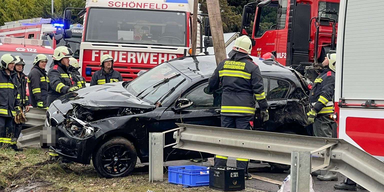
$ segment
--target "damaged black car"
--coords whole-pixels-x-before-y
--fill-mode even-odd
[[[186,123],[213,126],[220,126],[220,107],[217,95],[205,94],[204,89],[208,83],[208,79],[216,68],[215,57],[207,56],[187,57],[173,60],[162,64],[147,72],[131,82],[121,82],[89,87],[74,93],[70,93],[53,102],[47,112],[45,128],[50,131],[52,147],[56,152],[67,159],[84,164],[90,164],[91,160],[98,173],[104,177],[119,177],[128,175],[134,168],[138,158],[143,162],[148,162],[149,140],[149,132],[161,132],[178,127],[175,123]],[[259,122],[257,115],[253,124],[254,129],[290,133],[307,134],[306,125],[306,113],[308,109],[308,92],[307,83],[303,77],[293,70],[272,62],[263,61],[256,57],[253,57],[255,63],[259,66],[263,76],[265,90],[270,108],[270,120],[263,124]],[[200,157],[199,153],[181,150],[165,149],[165,156],[167,160]]]

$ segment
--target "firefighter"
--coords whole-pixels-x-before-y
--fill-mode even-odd
[[[24,114],[23,110],[24,109],[27,113],[30,109],[29,99],[26,93],[26,89],[28,80],[28,78],[23,72],[25,64],[24,60],[20,57],[19,56],[15,56],[16,59],[15,64],[15,70],[17,73],[17,89],[18,91],[17,98],[20,108],[21,112]],[[15,123],[16,123],[13,135],[12,142],[16,143],[22,129],[23,123],[25,123],[25,117],[24,115],[20,115],[15,118]],[[12,145],[15,150],[19,150],[16,145]]]
[[[309,100],[311,104],[311,110],[307,113],[308,119],[308,123],[313,125],[313,130],[314,136],[319,137],[326,137],[331,138],[335,136],[334,132],[337,126],[335,121],[331,118],[334,112],[333,97],[334,97],[335,79],[335,73],[336,53],[328,53],[325,58],[322,64],[323,68],[321,72],[314,82],[314,86],[310,93]],[[317,178],[322,181],[333,181],[338,179],[337,174],[332,172],[328,172],[324,175],[318,175]]]
[[[70,62],[69,71],[70,72],[72,77],[75,84],[75,85],[79,87],[79,89],[87,87],[86,86],[86,82],[84,78],[84,77],[81,76],[79,71],[80,67],[78,62],[76,58],[71,57],[69,61]]]
[[[33,63],[33,67],[30,72],[28,76],[29,82],[29,89],[31,101],[32,106],[34,107],[46,109],[48,106],[47,100],[48,96],[49,84],[49,79],[46,72],[45,68],[47,64],[48,60],[47,56],[43,54],[38,54],[35,58]]]
[[[100,60],[100,63],[101,69],[93,74],[90,86],[97,85],[103,85],[101,84],[116,82],[121,81],[123,80],[121,74],[117,71],[113,70],[113,66],[114,60],[113,62],[113,57],[109,55],[103,55]]]
[[[71,49],[65,46],[59,46],[61,47],[57,47],[54,51],[53,60],[53,67],[49,70],[48,75],[50,88],[48,94],[48,106],[55,100],[62,95],[66,94],[66,93],[75,91],[79,89],[79,87],[75,85],[73,81],[72,82],[72,77],[68,69],[70,65],[69,62],[69,58],[73,56],[72,55],[73,53]]]
[[[242,36],[236,39],[233,49],[229,54],[229,59],[222,61],[218,66],[209,80],[209,84],[205,91],[207,93],[213,93],[218,90],[222,91],[221,106],[221,126],[224,127],[242,129],[251,129],[250,121],[253,121],[255,112],[255,105],[257,100],[260,107],[262,122],[268,121],[269,117],[267,103],[263,85],[263,80],[258,66],[254,63],[249,55],[251,53],[252,45],[251,40],[246,36]],[[252,178],[248,172],[248,159],[241,158],[237,158],[237,168],[244,168],[246,179]],[[215,155],[214,167],[226,166],[228,157],[219,155]]]
[[[20,108],[18,107],[19,103],[16,99],[18,93],[17,88],[17,75],[14,71],[15,64],[16,58],[10,54],[5,54],[1,56],[0,89],[0,98],[1,96],[0,103],[0,145],[6,145],[10,144],[12,148],[16,143],[12,139],[12,134],[14,131],[15,126],[15,122],[13,118],[20,112]]]

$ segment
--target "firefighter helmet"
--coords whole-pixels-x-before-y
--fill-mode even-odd
[[[262,59],[267,60],[275,60],[275,56],[270,52],[268,52],[262,55]]]
[[[104,62],[107,61],[112,61],[112,65],[113,63],[113,57],[107,54],[105,55],[103,55],[100,60],[100,66],[103,66]]]
[[[80,68],[80,66],[77,60],[78,59],[76,59],[72,57],[70,57],[69,60],[70,65],[75,68],[78,69]]]
[[[72,57],[72,56],[73,53],[71,49],[65,46],[62,46],[58,47],[54,50],[53,59],[57,61],[59,61],[63,59],[63,58],[67,58]]]
[[[9,64],[14,63],[15,63],[16,59],[17,60],[13,55],[9,54],[4,54],[1,58],[1,68],[6,69],[7,69]]]
[[[40,61],[44,61],[48,62],[48,59],[46,55],[42,54],[40,54],[36,55],[36,56],[33,63],[34,65],[40,62]]]
[[[25,63],[23,59],[19,56],[15,56],[16,59],[15,64],[20,65],[25,65]]]
[[[252,44],[251,40],[248,36],[244,35],[242,36],[237,38],[234,44],[233,50],[244,53],[249,54],[251,53],[252,48]]]
[[[336,72],[336,53],[329,53],[328,52],[327,57],[329,61],[329,67],[332,71]]]

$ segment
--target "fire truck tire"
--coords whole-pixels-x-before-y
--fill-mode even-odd
[[[137,153],[135,148],[133,144],[128,140],[122,137],[115,137],[102,144],[100,148],[96,152],[93,157],[93,164],[98,173],[103,177],[109,178],[118,177],[123,177],[129,175],[135,167],[137,159]]]

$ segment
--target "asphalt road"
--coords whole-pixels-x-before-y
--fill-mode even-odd
[[[250,173],[254,175],[268,178],[274,180],[278,181],[282,181],[290,174],[287,172],[273,172],[270,167],[268,163],[250,163],[249,168]],[[280,189],[278,185],[256,179],[246,181],[246,191],[267,192],[276,192]],[[335,190],[333,186],[338,183],[342,182],[346,178],[342,175],[338,173],[338,181],[320,181],[313,177],[314,185],[314,192],[346,192],[339,190]],[[209,166],[213,165],[213,158],[210,158],[207,162],[199,163],[193,163],[187,160],[166,162],[166,166],[187,165],[196,165]],[[236,166],[235,160],[230,158],[228,162],[227,166]],[[357,189],[358,192],[368,192],[365,190]]]

